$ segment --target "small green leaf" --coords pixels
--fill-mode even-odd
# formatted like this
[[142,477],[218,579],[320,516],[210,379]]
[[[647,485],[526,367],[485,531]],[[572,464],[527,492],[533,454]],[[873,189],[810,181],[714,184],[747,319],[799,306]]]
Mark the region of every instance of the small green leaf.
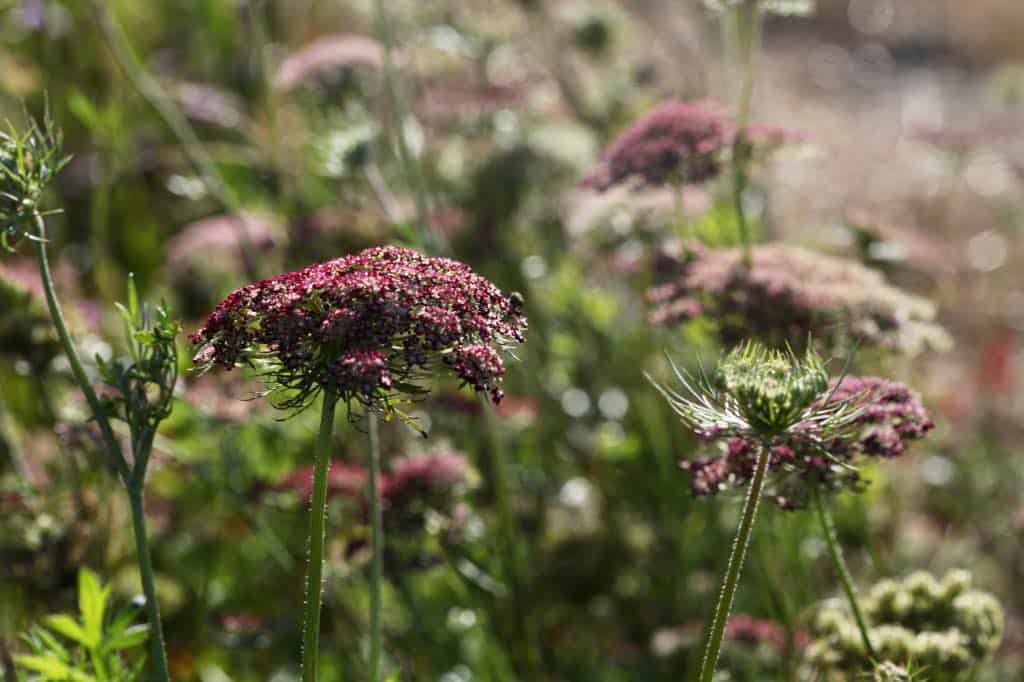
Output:
[[80,92],[76,90],[67,99],[68,109],[91,131],[95,133],[99,123],[99,113],[90,101]]
[[62,681],[70,680],[74,682],[95,682],[95,677],[74,669],[58,660],[44,656],[22,655],[14,657],[15,663],[21,667],[41,674],[45,680]]
[[149,624],[137,624],[126,629],[121,633],[106,640],[103,645],[104,650],[109,651],[115,651],[127,649],[138,646],[147,641],[149,634]]
[[83,567],[79,572],[79,608],[81,612],[85,635],[88,639],[87,648],[97,647],[103,638],[103,620],[110,587],[103,589],[96,574]]
[[66,614],[58,614],[49,616],[45,620],[46,624],[54,631],[84,646],[89,647],[95,646],[84,629],[70,616]]
[[134,273],[129,273],[128,286],[128,308],[134,321],[139,320],[139,300],[134,275]]

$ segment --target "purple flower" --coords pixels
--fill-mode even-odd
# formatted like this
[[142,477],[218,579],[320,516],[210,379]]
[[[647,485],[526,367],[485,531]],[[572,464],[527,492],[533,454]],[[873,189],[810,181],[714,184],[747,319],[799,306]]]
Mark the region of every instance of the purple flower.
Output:
[[811,335],[832,347],[849,338],[912,354],[923,348],[942,348],[949,344],[947,334],[934,320],[936,313],[934,304],[889,285],[881,274],[853,261],[781,244],[764,244],[753,247],[751,267],[745,267],[740,249],[709,249],[693,244],[682,257],[667,256],[660,269],[667,272],[669,281],[649,289],[648,299],[652,305],[650,320],[655,325],[674,325],[703,315],[715,320],[722,343],[729,346],[749,337],[763,338],[776,345]]
[[659,105],[636,121],[617,138],[603,155],[597,166],[581,183],[585,187],[603,191],[634,177],[639,178],[647,185],[657,185],[682,183],[699,184],[716,176],[720,172],[719,153],[730,145],[734,136],[732,124],[719,106],[705,101],[686,102],[678,100],[670,100]]
[[408,507],[411,501],[417,498],[425,498],[438,494],[446,496],[455,488],[465,482],[468,470],[468,462],[463,454],[455,452],[440,452],[427,455],[399,458],[392,463],[390,475],[386,476],[382,493],[390,510]]
[[221,302],[191,341],[199,347],[194,362],[203,369],[216,365],[229,369],[241,363],[259,368],[272,388],[291,391],[278,405],[287,408],[304,408],[321,390],[330,390],[347,402],[355,400],[372,409],[391,412],[393,395],[423,392],[413,382],[434,364],[446,365],[465,383],[499,402],[505,368],[499,350],[523,341],[527,325],[520,295],[507,296],[463,263],[424,255],[407,248],[378,247],[285,274],[238,289]]
[[274,87],[283,91],[291,90],[299,85],[327,72],[347,67],[362,66],[377,69],[381,68],[383,61],[383,51],[381,45],[372,38],[351,34],[337,34],[320,37],[284,59],[274,77]]
[[[788,509],[801,508],[805,505],[812,486],[816,485],[827,491],[860,490],[864,484],[855,466],[866,457],[891,458],[903,454],[910,442],[924,437],[934,426],[918,397],[905,385],[875,377],[847,376],[834,382],[822,405],[829,405],[852,401],[859,409],[856,417],[842,435],[823,440],[810,429],[796,428],[772,441],[770,466],[773,490],[769,495],[780,507]],[[753,439],[741,437],[718,437],[713,434],[702,434],[703,440],[718,442],[723,451],[718,455],[680,462],[680,466],[690,474],[692,493],[696,496],[710,496],[727,489],[745,486],[753,476],[759,444]]]

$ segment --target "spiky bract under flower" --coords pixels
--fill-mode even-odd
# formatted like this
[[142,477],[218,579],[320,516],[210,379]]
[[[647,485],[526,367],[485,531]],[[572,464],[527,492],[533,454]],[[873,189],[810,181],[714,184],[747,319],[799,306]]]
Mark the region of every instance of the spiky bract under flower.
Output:
[[583,186],[603,191],[631,179],[638,178],[648,185],[702,183],[718,175],[720,169],[719,154],[731,144],[733,126],[721,108],[707,102],[671,100],[659,105],[636,121],[615,140],[602,157],[597,166],[582,182]]
[[[926,679],[936,682],[951,682],[981,664],[995,652],[1002,639],[1005,619],[1001,605],[993,595],[971,588],[972,576],[967,571],[953,570],[940,580],[923,571],[915,572],[900,581],[886,579],[876,583],[861,601],[873,645],[881,659],[908,670],[921,669]],[[848,679],[877,669],[865,649],[857,628],[842,601],[829,599],[820,609],[814,621],[814,628],[817,639],[807,652],[811,662],[833,679]]]
[[504,373],[501,350],[523,341],[527,324],[519,295],[507,296],[460,261],[425,256],[411,249],[384,246],[318,264],[238,289],[221,302],[191,341],[200,347],[194,361],[200,367],[250,365],[262,371],[271,390],[285,391],[275,404],[286,409],[305,408],[320,391],[331,391],[345,402],[357,401],[368,408],[390,414],[396,396],[422,393],[415,380],[434,364],[448,367],[463,383],[499,402]]
[[709,249],[692,244],[682,257],[669,256],[660,269],[668,273],[668,281],[649,290],[648,297],[652,305],[651,323],[671,326],[698,317],[713,319],[721,342],[729,346],[751,336],[776,344],[812,336],[830,349],[843,348],[853,342],[912,354],[925,349],[941,350],[950,344],[948,335],[935,321],[935,304],[889,285],[881,274],[854,261],[779,243],[753,246],[749,268],[744,262],[741,249]]
[[727,354],[710,376],[703,370],[695,377],[673,366],[681,391],[666,389],[652,381],[687,426],[703,439],[734,437],[748,438],[766,442],[799,426],[826,438],[849,425],[856,413],[849,402],[821,400],[828,389],[828,376],[822,361],[809,347],[801,360],[790,350],[771,349],[757,342],[746,342]]
[[[826,492],[863,489],[864,482],[856,466],[867,458],[892,458],[903,453],[910,442],[924,437],[934,426],[918,397],[905,385],[875,377],[845,376],[832,381],[830,390],[816,400],[816,407],[826,408],[831,405],[853,406],[843,428],[832,434],[823,433],[814,423],[799,424],[769,440],[771,450],[769,496],[779,507],[798,510],[806,505],[814,488]],[[747,485],[753,475],[755,460],[762,441],[754,437],[729,435],[724,432],[709,431],[701,434],[704,440],[716,442],[721,451],[718,455],[682,461],[681,466],[690,473],[692,493],[700,497]]]

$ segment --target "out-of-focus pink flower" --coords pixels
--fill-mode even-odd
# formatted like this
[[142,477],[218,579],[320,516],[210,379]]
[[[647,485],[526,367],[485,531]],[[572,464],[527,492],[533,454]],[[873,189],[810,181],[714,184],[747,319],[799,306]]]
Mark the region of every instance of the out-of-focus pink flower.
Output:
[[234,256],[240,252],[240,238],[244,233],[258,250],[267,250],[273,247],[280,237],[280,227],[268,217],[250,213],[238,215],[216,215],[196,221],[186,226],[166,243],[165,250],[168,267],[174,272],[186,272],[198,265],[221,265],[225,256]]
[[526,86],[507,84],[478,84],[468,78],[457,80],[452,79],[424,83],[422,93],[416,106],[416,112],[428,123],[435,126],[451,125],[455,123],[470,122],[483,116],[503,109],[520,108],[526,99]]
[[699,184],[717,176],[720,168],[718,155],[731,144],[733,137],[733,125],[722,107],[712,102],[670,100],[659,105],[632,124],[614,141],[601,158],[597,166],[580,184],[601,191],[636,177],[648,185],[678,184]]
[[351,34],[336,34],[321,37],[287,57],[281,64],[274,77],[274,86],[280,90],[287,91],[328,71],[346,67],[368,67],[379,70],[383,63],[383,48],[377,41],[368,37]]
[[1008,330],[1003,332],[986,344],[982,350],[978,370],[978,379],[983,390],[987,393],[993,393],[1005,397],[1013,394],[1016,384],[1016,362],[1018,355],[1018,345],[1016,332]]
[[753,246],[751,267],[745,266],[740,249],[709,249],[693,244],[681,258],[666,258],[659,266],[669,281],[649,289],[648,298],[652,305],[651,323],[671,326],[702,315],[716,321],[723,344],[732,346],[751,336],[777,344],[806,338],[810,335],[829,344],[848,338],[912,354],[924,348],[945,348],[949,342],[948,335],[935,321],[935,304],[889,285],[881,274],[852,260],[830,256],[783,244],[766,244]]
[[[337,496],[360,500],[364,495],[368,479],[368,470],[360,464],[337,462],[331,465],[328,477],[328,500]],[[274,490],[295,492],[304,500],[312,499],[313,487],[313,476],[314,472],[312,466],[305,466],[295,470],[274,486]],[[378,487],[383,488],[382,481]]]
[[228,129],[237,129],[244,122],[243,103],[239,97],[216,86],[204,83],[180,82],[174,86],[173,93],[186,116],[201,124]]
[[268,620],[263,616],[249,612],[225,612],[217,615],[217,619],[221,627],[227,632],[233,634],[253,633],[262,632],[266,630],[268,626]]
[[390,473],[384,478],[383,495],[390,508],[400,508],[413,497],[425,497],[437,491],[447,492],[465,481],[468,469],[468,462],[463,454],[455,452],[438,452],[425,455],[399,458],[393,462]]

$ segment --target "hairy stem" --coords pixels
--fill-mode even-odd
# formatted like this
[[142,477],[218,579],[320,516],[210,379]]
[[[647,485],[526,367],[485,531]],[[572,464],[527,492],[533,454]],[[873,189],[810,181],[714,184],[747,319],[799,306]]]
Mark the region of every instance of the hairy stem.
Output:
[[758,456],[754,476],[750,485],[743,509],[739,527],[731,551],[726,574],[715,610],[701,667],[700,682],[711,682],[719,656],[727,620],[731,609],[756,517],[770,457],[770,449],[766,444],[762,444]]
[[876,653],[872,645],[864,617],[860,608],[855,586],[844,559],[831,512],[818,488],[814,487],[813,496],[818,515],[826,541],[831,559],[839,575],[846,596],[866,650],[871,658],[877,659]]
[[57,332],[60,343],[66,355],[74,377],[85,397],[92,413],[99,426],[112,465],[127,485],[130,477],[129,469],[108,418],[87,376],[75,346],[70,336],[61,307],[57,298],[47,254],[47,241],[45,221],[37,212],[34,217],[36,229],[34,241],[44,293],[49,312]]
[[129,488],[129,496],[139,569],[150,627],[149,640],[151,664],[157,680],[166,682],[170,680],[168,671],[164,636],[154,579],[154,574],[148,540],[144,508],[144,494],[141,486]]
[[372,531],[371,542],[372,551],[371,574],[371,614],[370,682],[380,682],[382,646],[381,617],[381,592],[384,539],[379,483],[380,471],[380,451],[377,414],[370,410],[367,414],[369,450],[369,478],[368,482]]
[[318,678],[318,661],[325,539],[325,524],[328,478],[331,456],[337,396],[330,392],[324,392],[321,418],[314,469],[313,490],[310,513],[309,560],[304,607],[305,605],[302,647],[302,682],[315,682]]

